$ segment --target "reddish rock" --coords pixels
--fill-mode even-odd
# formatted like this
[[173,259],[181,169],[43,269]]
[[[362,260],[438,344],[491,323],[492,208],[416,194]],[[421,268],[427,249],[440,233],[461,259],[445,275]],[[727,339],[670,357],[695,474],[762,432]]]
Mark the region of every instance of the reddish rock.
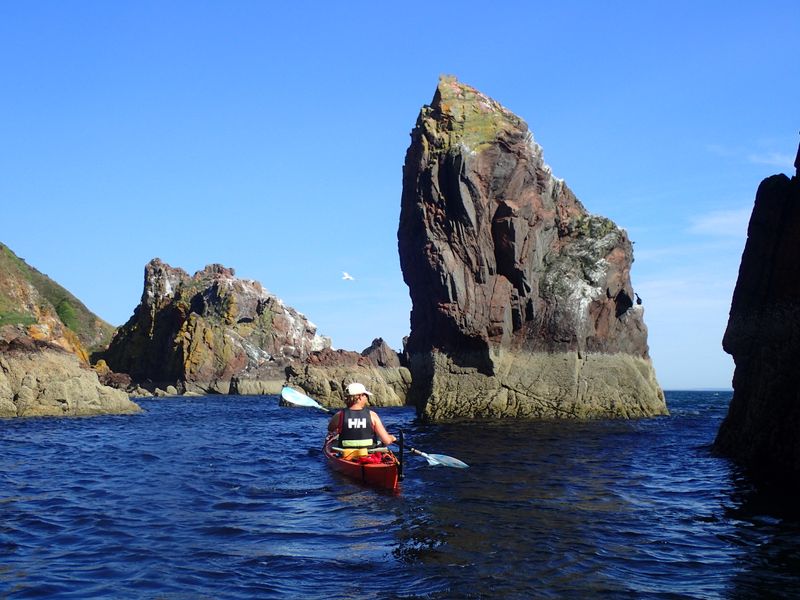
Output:
[[322,367],[363,367],[376,366],[373,361],[357,352],[344,350],[335,350],[327,348],[322,350],[311,353],[305,362],[310,365]]
[[381,338],[376,338],[369,347],[362,351],[362,355],[371,359],[376,364],[381,367],[386,367],[397,368],[401,366],[401,362],[398,353],[389,347],[389,345]]
[[344,406],[345,395],[344,390],[349,383],[358,382],[364,384],[371,393],[370,402],[373,406],[399,406],[405,404],[411,381],[410,373],[407,368],[401,366],[397,354],[390,349],[381,338],[376,338],[370,347],[360,354],[352,351],[325,349],[311,353],[304,363],[292,365],[287,371],[289,385],[301,389],[325,406],[338,407]]
[[466,417],[638,416],[666,413],[666,406],[650,362],[642,308],[633,304],[634,291],[630,279],[632,248],[626,233],[606,218],[589,214],[563,181],[553,176],[524,121],[484,94],[447,76],[441,79],[432,103],[421,110],[405,160],[398,242],[402,272],[412,298],[411,331],[407,346],[413,380],[411,394],[424,417],[435,420]]

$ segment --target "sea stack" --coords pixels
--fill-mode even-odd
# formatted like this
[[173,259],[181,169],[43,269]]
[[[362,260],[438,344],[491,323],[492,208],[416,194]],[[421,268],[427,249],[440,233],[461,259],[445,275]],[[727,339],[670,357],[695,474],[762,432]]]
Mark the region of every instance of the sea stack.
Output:
[[[722,348],[734,358],[733,396],[728,413],[721,426],[715,442],[715,449],[748,469],[755,477],[783,487],[800,489],[800,331],[800,181],[797,171],[792,179],[782,174],[772,176],[762,181],[757,191]],[[800,147],[794,167],[800,171]]]
[[628,234],[606,218],[589,214],[563,181],[554,177],[525,122],[491,98],[451,77],[441,77],[432,104],[421,109],[405,159],[398,242],[401,268],[412,299],[411,330],[406,349],[412,377],[410,397],[424,420],[509,417],[526,418],[641,417],[668,413],[649,355],[642,305],[634,304],[630,272],[633,256]]
[[96,357],[104,359],[113,371],[129,374],[135,383],[164,389],[171,385],[183,392],[231,394],[267,394],[279,392],[286,375],[284,369],[293,362],[304,360],[313,352],[330,346],[330,338],[317,335],[316,326],[303,315],[266,290],[259,282],[236,277],[234,270],[218,264],[209,265],[192,276],[155,258],[145,266],[143,295],[140,303],[127,323],[118,329],[107,351]]

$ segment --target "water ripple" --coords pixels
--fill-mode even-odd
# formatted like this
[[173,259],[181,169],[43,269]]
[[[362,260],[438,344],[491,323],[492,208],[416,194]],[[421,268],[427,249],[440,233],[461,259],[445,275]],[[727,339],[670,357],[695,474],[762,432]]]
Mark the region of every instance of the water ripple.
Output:
[[632,597],[687,598],[749,597],[766,588],[785,598],[793,595],[800,581],[800,522],[789,506],[752,490],[728,462],[711,455],[709,448],[730,395],[668,393],[672,417],[634,421],[490,423],[433,426],[417,423],[410,409],[383,409],[381,413],[390,431],[403,427],[416,447],[459,457],[472,465],[468,470],[429,467],[424,460],[409,456],[400,494],[380,492],[347,480],[325,468],[319,448],[326,421],[318,412],[280,408],[275,397],[144,399],[144,414],[128,417],[11,420],[0,423],[0,595],[4,598],[317,598],[538,598]]

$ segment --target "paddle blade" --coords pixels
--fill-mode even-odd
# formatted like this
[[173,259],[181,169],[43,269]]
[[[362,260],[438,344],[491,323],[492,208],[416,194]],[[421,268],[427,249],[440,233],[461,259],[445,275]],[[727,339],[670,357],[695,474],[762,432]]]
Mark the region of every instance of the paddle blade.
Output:
[[316,401],[302,393],[288,386],[282,388],[281,395],[284,401],[294,405],[317,408],[326,412],[330,412],[328,409],[322,406]]
[[439,454],[429,454],[413,448],[408,449],[413,453],[421,456],[426,459],[429,465],[434,466],[444,466],[456,468],[468,468],[469,465],[451,456]]
[[450,456],[438,454],[429,454],[424,457],[428,460],[429,464],[439,465],[456,468],[468,468],[469,465],[458,459]]

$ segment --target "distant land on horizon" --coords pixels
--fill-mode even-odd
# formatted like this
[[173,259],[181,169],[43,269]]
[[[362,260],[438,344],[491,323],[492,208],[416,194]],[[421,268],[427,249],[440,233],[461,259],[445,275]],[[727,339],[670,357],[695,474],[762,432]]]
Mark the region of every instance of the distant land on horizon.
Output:
[[733,388],[724,388],[710,387],[706,388],[702,387],[700,388],[674,388],[664,389],[665,392],[685,392],[683,391],[692,392],[733,392]]

